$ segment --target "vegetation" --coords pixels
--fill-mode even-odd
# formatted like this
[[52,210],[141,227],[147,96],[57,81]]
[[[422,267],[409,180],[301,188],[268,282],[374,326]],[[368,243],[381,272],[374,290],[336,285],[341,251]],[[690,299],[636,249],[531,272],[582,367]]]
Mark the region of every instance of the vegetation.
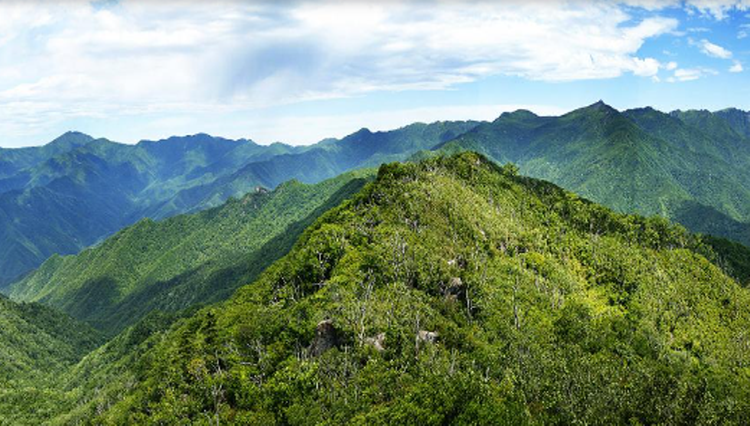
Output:
[[0,296],[0,424],[14,424],[13,418],[24,419],[33,424],[58,412],[56,404],[59,400],[59,392],[49,391],[57,383],[56,378],[77,362],[86,354],[102,343],[102,337],[91,328],[51,309],[38,304],[18,304]]
[[306,185],[293,180],[270,192],[260,189],[239,199],[232,199],[220,207],[189,215],[182,215],[159,222],[145,219],[119,232],[99,245],[74,256],[53,256],[38,269],[9,288],[10,295],[17,300],[38,301],[56,307],[110,335],[115,334],[155,309],[173,312],[195,305],[225,300],[240,286],[253,280],[265,268],[288,251],[301,232],[323,212],[337,205],[360,189],[373,173],[365,170],[346,174],[314,185]]
[[0,151],[0,287],[7,286],[54,254],[73,254],[144,217],[157,219],[218,206],[231,197],[239,197],[257,186],[272,188],[292,178],[312,184],[353,169],[375,167],[384,162],[405,160],[420,152],[437,150],[443,153],[472,150],[482,153],[500,164],[514,162],[524,174],[551,181],[620,212],[660,215],[688,226],[693,232],[710,233],[750,245],[750,189],[750,147],[747,112],[734,109],[718,111],[676,111],[666,115],[649,107],[619,112],[601,102],[559,117],[539,117],[528,111],[507,112],[491,123],[455,122],[417,123],[388,132],[371,132],[365,128],[340,140],[329,139],[308,147],[293,147],[281,144],[261,146],[247,140],[231,141],[202,134],[128,146],[71,132],[42,148]]
[[4,191],[13,189],[24,180],[24,176],[16,176],[19,172],[37,165],[55,156],[87,144],[94,140],[90,136],[75,132],[68,132],[44,146],[38,147],[31,147],[16,149],[8,149],[0,148],[0,188]]
[[[4,288],[15,298],[53,306],[0,300],[0,425],[48,424],[575,424],[744,424],[750,412],[750,247],[750,224],[750,149],[746,113],[738,110],[661,112],[648,108],[620,112],[600,102],[559,117],[539,117],[528,111],[507,112],[492,123],[446,122],[413,125],[389,132],[362,130],[340,140],[325,140],[311,147],[266,146],[199,135],[126,146],[72,132],[41,148],[0,151],[0,287],[53,253],[73,253],[98,242],[76,256],[51,256],[41,267]],[[374,171],[341,172],[409,158],[411,163],[382,165],[374,181]],[[691,234],[667,218],[705,235]]]
[[[175,322],[169,331],[136,333],[140,354],[127,368],[129,386],[79,401],[74,410],[56,419],[61,422],[181,424],[346,424],[573,424],[742,424],[750,415],[750,339],[750,294],[711,260],[712,248],[703,240],[660,218],[618,214],[545,182],[519,176],[515,167],[499,167],[480,155],[467,153],[448,158],[439,157],[412,164],[382,165],[376,181],[308,227],[290,253],[266,270],[255,282],[240,289],[229,301],[203,309]],[[138,328],[132,328],[108,346],[122,345]],[[109,349],[91,356],[106,361]],[[83,368],[95,375],[95,363]]]
[[724,119],[732,128],[736,132],[746,137],[750,137],[750,112],[744,111],[734,108],[728,108],[714,113],[718,116]]
[[504,114],[492,123],[486,123],[439,147],[445,153],[470,150],[481,152],[498,163],[514,162],[527,175],[548,180],[620,212],[662,216],[686,225],[694,232],[711,233],[750,245],[750,234],[746,231],[750,217],[750,141],[735,131],[720,114],[703,111],[674,112],[670,115],[648,108],[620,112],[600,102],[559,117],[539,117],[525,110]]
[[239,197],[258,186],[273,188],[291,178],[314,184],[352,169],[377,165],[386,160],[396,159],[420,149],[428,149],[473,127],[475,122],[441,122],[431,124],[414,124],[395,131],[374,133],[364,130],[341,140],[327,140],[312,147],[293,147],[278,143],[263,147],[248,140],[232,141],[203,134],[171,138],[157,142],[145,141],[133,146],[114,143],[103,139],[96,140],[78,133],[67,134],[42,148],[0,150],[0,290],[54,254],[74,254],[144,217],[157,219],[218,206],[231,197]]

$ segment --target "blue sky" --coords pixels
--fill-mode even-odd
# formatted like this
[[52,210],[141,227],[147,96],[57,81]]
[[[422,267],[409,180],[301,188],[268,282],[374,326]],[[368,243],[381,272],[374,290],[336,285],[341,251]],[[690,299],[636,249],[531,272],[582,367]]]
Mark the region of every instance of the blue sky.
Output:
[[0,1],[0,147],[13,147],[44,144],[69,129],[124,142],[203,132],[234,138],[249,138],[259,142],[312,143],[326,137],[341,137],[364,126],[379,131],[415,122],[454,119],[493,119],[504,111],[526,108],[541,114],[559,114],[601,99],[620,109],[649,105],[662,110],[701,108],[713,110],[733,106],[750,111],[750,0],[511,1],[311,2],[184,1]]

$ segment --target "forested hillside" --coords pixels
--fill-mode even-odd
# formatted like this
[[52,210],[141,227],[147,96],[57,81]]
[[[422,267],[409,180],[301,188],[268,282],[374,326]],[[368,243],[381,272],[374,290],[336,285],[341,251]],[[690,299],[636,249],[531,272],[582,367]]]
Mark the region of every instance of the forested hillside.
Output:
[[427,124],[416,123],[390,131],[371,132],[367,129],[362,129],[342,139],[328,139],[295,153],[286,153],[268,158],[264,160],[250,162],[233,174],[217,180],[211,184],[182,191],[171,200],[168,204],[180,206],[185,204],[203,206],[209,201],[217,198],[221,199],[222,194],[234,194],[248,182],[257,182],[267,187],[274,187],[290,179],[296,179],[306,183],[313,183],[336,176],[350,170],[369,167],[376,167],[385,162],[405,160],[420,150],[429,150],[475,127],[479,123],[472,121],[452,121]]
[[[140,353],[125,370],[133,387],[80,402],[75,410],[59,419],[97,423],[386,424],[526,424],[530,423],[663,424],[740,424],[750,416],[749,339],[750,293],[722,271],[716,255],[698,238],[662,219],[618,214],[546,182],[519,176],[513,166],[499,167],[480,155],[469,153],[412,164],[382,165],[376,181],[339,207],[329,211],[306,230],[291,252],[226,302],[192,314],[165,333],[146,327],[133,343]],[[121,341],[93,358],[105,359],[125,343]],[[95,373],[97,364],[81,364]]]
[[418,0],[372,1],[0,0],[0,426],[319,426],[486,426],[495,425],[750,426],[750,43],[750,0]]
[[0,151],[0,289],[55,254],[72,254],[145,217],[157,219],[218,206],[230,197],[240,197],[258,186],[272,188],[293,178],[311,184],[333,177],[352,169],[379,165],[381,161],[405,158],[420,149],[429,149],[474,127],[475,122],[441,122],[430,124],[415,124],[391,131],[374,133],[364,130],[340,140],[327,140],[310,147],[294,147],[278,143],[266,146],[259,145],[249,140],[228,140],[203,134],[125,145],[72,132],[43,147]]
[[198,304],[206,304],[227,299],[237,287],[251,281],[268,265],[286,253],[303,230],[325,211],[337,205],[362,187],[372,173],[368,170],[345,174],[311,186],[291,180],[270,192],[260,189],[239,199],[232,199],[220,207],[189,215],[182,215],[159,222],[145,219],[119,232],[98,246],[88,249],[77,255],[51,258],[35,271],[9,288],[10,295],[17,300],[38,301],[56,307],[110,334],[115,334],[153,310],[176,311]]
[[443,152],[474,150],[483,153],[499,163],[512,162],[518,165],[523,174],[545,179],[621,212],[651,215],[657,214],[687,225],[694,232],[708,232],[749,244],[750,200],[750,141],[735,131],[721,115],[703,111],[674,112],[670,115],[648,108],[620,112],[600,102],[558,117],[540,117],[526,110],[504,114],[492,123],[485,123],[440,147]]
[[15,280],[53,254],[73,254],[143,217],[158,219],[221,205],[228,197],[238,197],[258,186],[272,188],[292,178],[312,184],[353,169],[376,166],[387,161],[402,161],[424,151],[452,152],[470,150],[481,152],[500,164],[515,162],[524,174],[547,179],[623,213],[657,214],[688,226],[692,231],[714,234],[750,245],[750,170],[750,143],[747,132],[747,112],[735,109],[717,111],[677,111],[666,114],[648,107],[620,112],[601,102],[558,117],[540,117],[528,111],[505,113],[492,123],[454,122],[418,123],[383,133],[363,129],[340,140],[329,139],[305,148],[278,144],[263,147],[247,140],[233,141],[201,134],[127,146],[71,132],[45,147],[0,151],[0,286]]
[[[246,141],[232,141],[201,135],[155,142],[143,142],[135,146],[114,143],[103,139],[93,140],[83,135],[74,134],[62,139],[84,140],[86,143],[68,143],[44,160],[20,171],[4,181],[13,181],[0,190],[0,286],[37,266],[52,254],[68,254],[77,252],[104,237],[141,218],[145,209],[186,188],[201,185],[230,170],[212,169],[211,165],[217,162],[240,146],[253,144],[259,152],[268,149]],[[59,141],[38,150],[54,151],[48,146],[60,147]],[[24,150],[8,150],[8,155]],[[165,211],[166,216],[180,211]]]
[[[40,304],[15,303],[0,295],[0,425],[11,424],[10,418],[43,418],[59,412],[59,408],[55,406],[61,395],[57,392],[50,392],[46,389],[59,385],[58,376],[79,361],[86,354],[103,342],[102,336],[88,326]],[[31,410],[37,414],[29,416]]]
[[25,179],[25,174],[17,176],[20,171],[26,170],[43,162],[57,155],[64,153],[93,141],[93,137],[77,132],[67,132],[44,146],[14,149],[0,148],[0,190],[4,191],[16,187],[20,187]]
[[715,114],[727,121],[734,131],[746,137],[750,137],[750,112],[741,110],[736,108],[728,108],[715,112]]

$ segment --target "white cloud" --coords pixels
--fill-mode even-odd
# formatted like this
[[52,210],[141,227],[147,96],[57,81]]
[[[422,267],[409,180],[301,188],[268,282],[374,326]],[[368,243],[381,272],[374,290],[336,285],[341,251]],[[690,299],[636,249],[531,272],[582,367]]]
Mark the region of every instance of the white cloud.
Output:
[[750,0],[624,0],[623,3],[653,11],[669,8],[674,8],[683,7],[688,13],[695,14],[699,14],[705,17],[710,17],[714,19],[721,20],[725,19],[731,11],[743,11],[750,10]]
[[674,76],[678,81],[689,81],[698,79],[702,76],[702,72],[697,69],[679,69],[675,71]]
[[694,9],[700,13],[705,15],[709,15],[719,20],[725,19],[730,11],[735,10],[741,11],[750,10],[750,1],[746,0],[687,0],[686,3],[687,6]]
[[732,52],[703,38],[700,42],[694,43],[700,47],[702,53],[708,56],[723,59],[730,59],[732,56]]
[[511,75],[533,80],[558,81],[613,78],[628,73],[645,77],[655,76],[662,65],[654,58],[637,55],[646,40],[676,30],[677,20],[654,16],[636,20],[618,5],[610,2],[478,2],[399,3],[251,3],[239,1],[195,2],[152,2],[124,0],[112,7],[95,8],[86,0],[69,0],[65,2],[0,2],[0,104],[5,113],[0,120],[6,124],[24,120],[25,114],[7,106],[22,104],[36,113],[40,123],[50,123],[77,117],[213,110],[248,110],[315,99],[326,99],[378,91],[445,89],[493,75]]
[[635,58],[634,61],[634,67],[632,71],[634,75],[646,77],[655,76],[658,72],[661,65],[658,61],[652,58],[641,59]]
[[667,70],[672,71],[670,70],[675,70],[678,66],[677,62],[671,61],[667,63],[664,68]]
[[729,72],[734,73],[738,73],[743,72],[744,69],[742,63],[738,61],[734,61],[733,65],[729,68]]
[[716,71],[711,69],[705,68],[679,68],[674,71],[673,76],[667,79],[668,82],[683,82],[696,80],[705,76],[710,75],[715,75],[718,73]]

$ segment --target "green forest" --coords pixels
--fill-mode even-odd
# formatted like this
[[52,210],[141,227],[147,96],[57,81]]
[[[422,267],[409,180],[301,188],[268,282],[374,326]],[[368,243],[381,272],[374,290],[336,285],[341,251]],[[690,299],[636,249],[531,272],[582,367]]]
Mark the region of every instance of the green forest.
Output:
[[111,336],[154,310],[173,312],[199,304],[207,304],[227,299],[238,287],[251,281],[265,268],[288,251],[300,233],[320,215],[360,189],[373,173],[367,170],[351,172],[310,186],[294,181],[284,183],[271,192],[262,189],[250,193],[239,199],[231,199],[221,206],[193,214],[181,215],[161,221],[145,219],[119,232],[101,244],[73,256],[53,256],[32,273],[11,286],[7,293],[16,300],[41,302],[59,309],[80,320],[85,321]]
[[[7,424],[377,424],[742,424],[750,415],[750,294],[741,284],[743,247],[724,240],[695,235],[661,218],[619,214],[547,182],[519,175],[515,165],[499,166],[480,154],[466,153],[381,166],[374,181],[313,221],[287,253],[223,303],[171,313],[152,312],[102,346],[80,358],[86,350],[54,349],[61,361],[53,378],[35,384],[33,398],[20,386],[4,391],[0,404]],[[99,335],[83,333],[79,347],[92,347]]]
[[750,426],[750,0],[406,0],[384,1],[0,0],[0,426],[342,426],[547,426]]

